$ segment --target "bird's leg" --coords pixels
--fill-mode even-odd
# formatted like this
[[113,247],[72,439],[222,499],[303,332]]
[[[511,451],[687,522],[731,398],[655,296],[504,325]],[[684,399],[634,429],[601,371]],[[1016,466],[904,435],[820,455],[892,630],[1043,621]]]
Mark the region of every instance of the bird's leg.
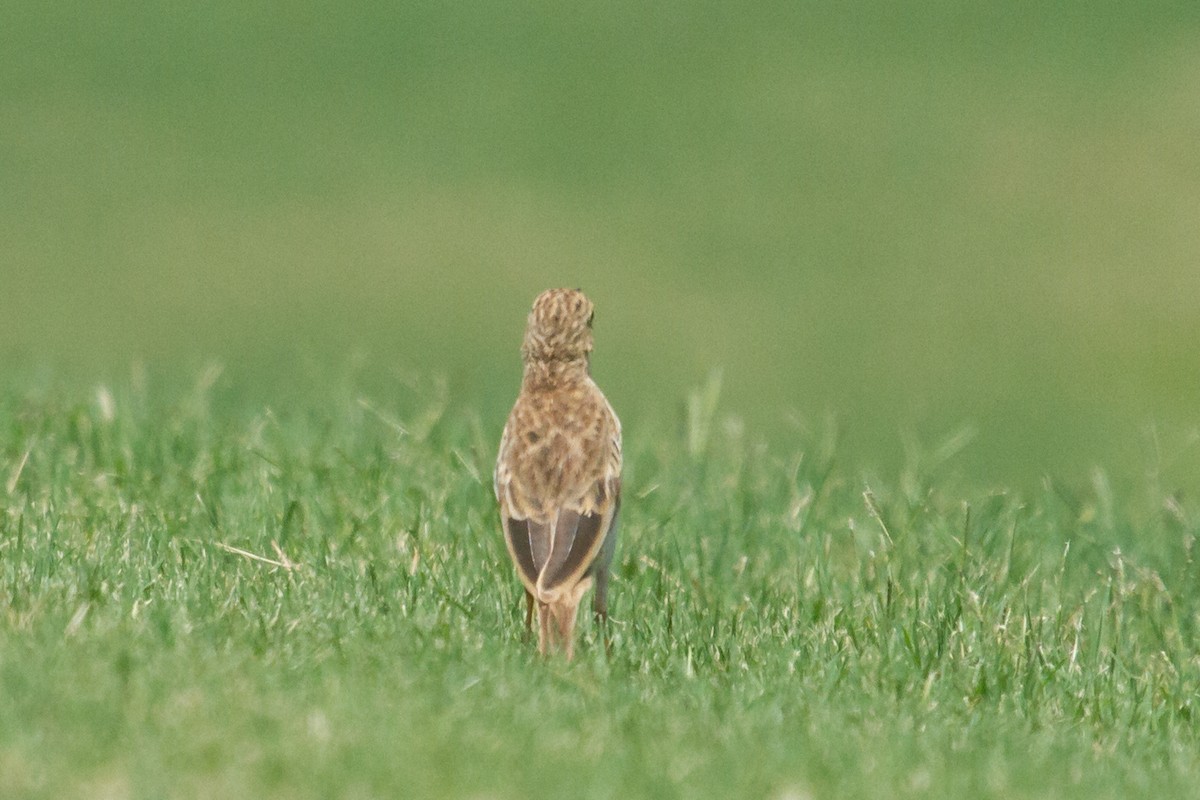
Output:
[[572,661],[574,652],[574,634],[578,605],[577,598],[573,602],[568,599],[550,606],[553,619],[553,633],[556,639],[556,645],[564,651],[567,661]]
[[538,649],[541,655],[546,655],[551,644],[552,634],[552,609],[548,604],[538,601],[537,608],[539,626]]
[[606,655],[611,655],[611,640],[608,622],[607,595],[607,587],[608,575],[606,570],[598,573],[596,578],[595,591],[593,598],[593,606],[594,618],[602,636]]
[[597,572],[595,583],[595,589],[593,597],[593,610],[596,621],[606,626],[608,617],[607,604],[607,589],[608,575],[606,570]]
[[532,621],[534,606],[534,597],[526,588],[525,593],[526,604],[525,627],[525,639],[528,640],[532,631]]

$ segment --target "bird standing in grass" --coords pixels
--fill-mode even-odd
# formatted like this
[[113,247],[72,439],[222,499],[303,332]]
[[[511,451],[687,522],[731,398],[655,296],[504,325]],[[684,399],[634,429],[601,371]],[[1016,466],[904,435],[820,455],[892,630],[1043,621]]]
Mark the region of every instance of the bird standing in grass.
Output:
[[529,316],[521,352],[524,366],[521,390],[503,431],[495,473],[495,485],[507,546],[527,594],[527,630],[537,607],[539,652],[561,650],[571,660],[577,610],[583,595],[594,585],[593,609],[598,620],[607,622],[607,579],[616,541],[622,463],[620,422],[590,374],[594,306],[579,290],[550,289],[537,296]]

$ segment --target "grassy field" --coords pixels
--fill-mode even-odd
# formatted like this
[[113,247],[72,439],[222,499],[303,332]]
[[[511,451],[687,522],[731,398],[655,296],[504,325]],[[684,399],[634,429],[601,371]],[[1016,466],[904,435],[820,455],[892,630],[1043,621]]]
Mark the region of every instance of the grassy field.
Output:
[[[1199,5],[1192,0],[933,3],[471,3],[45,2],[0,3],[0,798],[321,797],[1064,797],[1191,796],[1199,782],[1196,534],[1200,527],[1200,224]],[[606,657],[589,623],[576,664],[541,663],[521,636],[520,592],[499,536],[489,477],[502,422],[517,390],[520,329],[533,296],[554,285],[582,286],[597,304],[595,373],[626,425],[627,489],[613,595],[613,651]]]
[[837,443],[827,430],[784,452],[757,444],[712,403],[715,386],[697,390],[674,433],[629,426],[627,501],[613,592],[613,648],[607,658],[590,624],[576,663],[541,662],[521,636],[523,601],[500,537],[488,478],[499,424],[446,406],[435,390],[397,384],[384,400],[344,383],[282,408],[244,406],[212,371],[175,395],[157,391],[152,377],[77,396],[49,385],[0,396],[3,539],[0,550],[0,797],[772,797],[1189,797],[1200,777],[1196,708],[1200,697],[1195,502],[1152,483],[1125,497],[1099,471],[1077,484],[1052,482],[1030,494],[979,490],[955,475],[956,440],[935,443],[896,475],[867,476],[839,464]]

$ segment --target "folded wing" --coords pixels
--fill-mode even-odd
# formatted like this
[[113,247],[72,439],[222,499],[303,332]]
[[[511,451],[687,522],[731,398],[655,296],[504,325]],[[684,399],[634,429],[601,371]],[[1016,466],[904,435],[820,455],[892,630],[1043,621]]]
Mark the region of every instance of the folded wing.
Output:
[[548,523],[505,516],[504,525],[508,547],[525,586],[536,597],[555,596],[560,589],[572,587],[585,575],[600,551],[613,525],[619,484],[602,493],[603,502],[594,505],[594,510],[583,514],[576,508],[560,508]]

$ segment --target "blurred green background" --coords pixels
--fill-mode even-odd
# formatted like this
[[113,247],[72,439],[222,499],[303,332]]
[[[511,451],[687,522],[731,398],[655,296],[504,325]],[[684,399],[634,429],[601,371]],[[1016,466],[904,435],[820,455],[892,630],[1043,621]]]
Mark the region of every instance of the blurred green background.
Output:
[[11,372],[44,365],[84,381],[121,379],[138,362],[154,373],[219,360],[228,386],[283,397],[359,355],[367,373],[447,375],[456,400],[499,426],[516,389],[522,320],[535,293],[554,284],[584,287],[598,305],[595,374],[634,431],[670,424],[688,389],[723,369],[722,407],[777,442],[834,414],[849,458],[888,469],[904,458],[905,437],[931,442],[966,424],[978,433],[963,462],[984,481],[1032,481],[1047,472],[1083,475],[1094,462],[1130,475],[1155,465],[1196,475],[1193,432],[1200,421],[1200,2],[1052,2],[272,3],[222,0],[197,4],[0,2],[0,360]]

